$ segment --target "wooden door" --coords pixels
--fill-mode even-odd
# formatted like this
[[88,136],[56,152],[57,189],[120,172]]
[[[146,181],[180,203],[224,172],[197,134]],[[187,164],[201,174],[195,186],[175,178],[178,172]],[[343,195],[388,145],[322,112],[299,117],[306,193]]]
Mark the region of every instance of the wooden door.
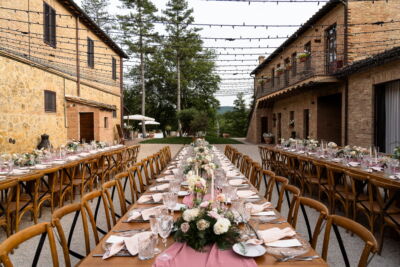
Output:
[[264,143],[265,141],[263,137],[264,132],[265,133],[268,133],[268,117],[261,117],[261,143]]
[[79,113],[80,123],[80,141],[82,142],[83,138],[86,143],[90,142],[94,140],[94,114],[91,112],[87,112],[89,113]]

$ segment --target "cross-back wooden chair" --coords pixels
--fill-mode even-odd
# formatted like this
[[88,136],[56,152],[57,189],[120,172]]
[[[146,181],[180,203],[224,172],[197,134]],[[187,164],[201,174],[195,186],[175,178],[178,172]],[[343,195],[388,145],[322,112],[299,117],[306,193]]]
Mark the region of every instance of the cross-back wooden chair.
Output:
[[328,188],[330,192],[331,198],[330,206],[331,204],[330,213],[334,214],[336,210],[336,203],[339,202],[342,206],[344,210],[345,217],[350,217],[350,202],[349,195],[351,190],[349,181],[344,169],[335,166],[327,165],[328,179]]
[[[370,195],[371,187],[369,181],[369,176],[351,172],[352,171],[346,171],[346,175],[350,183],[350,192],[347,192],[346,201],[351,205],[352,213],[352,218],[355,222],[359,212],[363,213],[367,219],[370,227],[370,230],[373,234],[374,230],[374,224],[376,219],[379,215],[379,211],[373,212],[369,204],[374,201],[372,195],[372,191]],[[371,197],[371,200],[368,199]]]
[[[316,247],[319,235],[321,233],[325,223],[329,214],[328,208],[322,203],[313,199],[305,197],[299,197],[294,209],[293,214],[292,227],[296,228],[297,223],[299,214],[299,210],[301,209],[306,225],[309,237],[309,241],[313,249],[316,249]],[[311,208],[319,213],[318,219],[317,220],[313,232],[311,232],[311,228],[307,213],[305,207]]]
[[252,165],[252,160],[249,156],[245,155],[246,156],[243,156],[240,168],[241,173],[247,178],[251,177],[250,176],[250,173]]
[[78,172],[78,169],[80,165],[80,162],[72,162],[72,163],[65,164],[61,170],[61,174],[60,183],[57,185],[59,193],[59,207],[62,207],[67,197],[69,196],[70,201],[72,204],[74,197],[73,186],[73,182],[75,179]]
[[12,234],[14,229],[13,222],[13,217],[15,219],[16,211],[19,207],[15,199],[12,199],[16,193],[18,185],[18,181],[16,179],[14,180],[4,181],[0,183],[1,200],[0,205],[0,226],[4,228],[8,238]]
[[250,175],[249,180],[252,185],[259,191],[261,187],[262,179],[262,169],[260,165],[256,162],[252,162],[251,172]]
[[[87,218],[85,212],[81,203],[73,203],[58,209],[52,214],[52,218],[51,223],[56,229],[59,237],[59,241],[61,245],[63,252],[64,260],[67,267],[71,266],[71,262],[70,255],[81,260],[91,252],[90,243],[89,230]],[[85,248],[86,254],[82,255],[71,248],[71,245],[74,238],[74,233],[79,217],[81,218],[83,231],[83,237],[85,244]],[[64,229],[62,222],[64,216],[74,213],[74,217],[71,225],[68,232],[67,237],[66,234],[67,233]],[[80,234],[77,238],[82,241],[82,236]],[[97,230],[95,234],[93,235],[97,234]]]
[[147,173],[143,171],[144,167],[142,166],[144,166],[143,162],[139,162],[129,169],[128,172],[130,176],[131,187],[133,187],[135,192],[137,192],[138,197],[139,196],[144,193],[148,184],[146,180],[146,184],[145,181],[144,181],[142,173]]
[[[130,170],[134,167],[130,167],[129,170],[118,174],[115,176],[115,180],[119,180],[119,182],[122,186],[122,190],[123,190],[125,196],[125,200],[127,208],[137,201],[139,197],[136,184],[131,175],[130,174]],[[127,199],[127,190],[129,190],[130,198],[131,199]]]
[[59,186],[59,185],[61,178],[61,167],[59,167],[55,166],[55,167],[48,168],[42,171],[43,177],[42,179],[38,191],[39,189],[38,195],[39,193],[38,202],[38,210],[40,211],[42,207],[42,205],[46,202],[50,202],[50,206],[52,213],[54,210],[54,208],[57,202],[56,203],[56,198],[57,194],[60,194],[60,189],[63,188]]
[[333,228],[338,241],[339,245],[344,261],[346,267],[350,267],[350,265],[345,247],[343,243],[343,240],[340,234],[338,227],[339,226],[356,235],[362,239],[365,243],[363,250],[359,259],[358,266],[361,267],[366,267],[372,258],[368,257],[372,252],[374,256],[378,249],[377,242],[373,234],[360,224],[352,220],[342,216],[336,215],[329,215],[328,220],[326,226],[323,244],[322,253],[322,257],[326,262],[328,254],[328,248],[331,240],[334,239],[330,238],[331,228]]
[[74,180],[72,182],[74,192],[76,188],[79,188],[80,197],[82,197],[83,196],[85,192],[93,190],[93,186],[96,178],[97,173],[96,169],[97,167],[98,159],[97,158],[93,158],[91,159],[83,160],[79,166],[77,166],[77,168]]
[[262,170],[262,178],[263,178],[266,190],[265,192],[265,196],[264,196],[267,201],[271,202],[273,194],[275,183],[275,173],[269,170],[264,170],[266,169]]
[[284,199],[284,195],[285,195],[287,199],[287,203],[289,208],[287,221],[291,224],[292,224],[293,218],[293,211],[295,207],[296,203],[297,200],[301,193],[300,189],[293,185],[287,184],[283,186],[279,196],[278,204],[276,209],[280,212],[281,211]]
[[269,156],[267,147],[263,146],[258,146],[258,148],[260,155],[262,163],[262,168],[265,170],[270,170],[270,159],[267,157]]
[[140,166],[140,170],[143,180],[143,185],[145,185],[147,187],[151,183],[155,176],[155,172],[153,163],[154,159],[153,156],[149,156],[141,161],[140,164],[136,164],[134,165]]
[[242,163],[243,154],[238,151],[235,149],[233,153],[232,160],[231,159],[232,164],[236,166],[237,168],[241,168],[240,167]]
[[156,152],[158,153],[153,154],[153,163],[152,161],[154,168],[154,172],[152,176],[152,179],[156,178],[154,177],[160,174],[162,169],[161,157],[160,152]]
[[369,207],[372,207],[371,211],[378,214],[379,232],[379,254],[382,250],[385,230],[388,226],[393,229],[400,235],[400,209],[397,205],[400,198],[400,185],[394,182],[375,179],[370,179],[369,182],[370,188]]
[[[111,230],[111,221],[109,211],[107,207],[107,201],[103,191],[101,190],[95,190],[97,191],[90,192],[84,195],[81,202],[85,210],[91,224],[94,235],[96,246],[99,242],[99,237],[98,232],[105,234]],[[103,204],[104,210],[104,214],[103,219],[105,219],[107,227],[107,230],[102,229],[97,225],[97,221],[99,213],[100,205]],[[91,207],[89,203],[95,200],[96,200],[95,212],[93,212]]]
[[47,222],[37,224],[33,225],[18,232],[9,237],[0,244],[0,261],[4,267],[10,267],[14,266],[9,256],[14,250],[23,243],[35,237],[40,235],[40,239],[35,253],[35,256],[31,265],[31,266],[36,267],[38,263],[43,246],[47,236],[50,247],[52,262],[54,267],[58,267],[59,265],[57,250],[53,230],[51,224]]
[[167,162],[166,161],[167,165],[171,160],[172,158],[170,146],[166,146],[165,150],[166,154],[166,158]]
[[41,172],[23,176],[18,178],[19,186],[17,187],[16,200],[15,226],[15,231],[18,232],[20,223],[23,217],[27,212],[31,212],[31,217],[36,225],[38,221],[38,200],[39,196],[38,191],[40,180],[43,176]]
[[[113,224],[114,226],[116,223],[118,217],[118,219],[122,217],[127,211],[127,209],[125,199],[125,194],[124,194],[122,185],[119,180],[114,179],[103,184],[102,187],[104,194],[106,198],[107,207],[110,213]],[[114,197],[116,193],[118,197],[119,206],[119,210],[120,212],[118,213],[114,204]]]

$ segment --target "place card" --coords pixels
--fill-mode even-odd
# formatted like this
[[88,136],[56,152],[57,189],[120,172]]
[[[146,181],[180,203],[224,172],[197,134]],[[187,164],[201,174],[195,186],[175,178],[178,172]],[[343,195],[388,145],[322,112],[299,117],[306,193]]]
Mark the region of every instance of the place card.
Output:
[[293,247],[297,247],[302,246],[301,242],[298,239],[294,238],[292,239],[288,239],[280,240],[268,243],[265,245],[272,247],[279,247],[284,248]]

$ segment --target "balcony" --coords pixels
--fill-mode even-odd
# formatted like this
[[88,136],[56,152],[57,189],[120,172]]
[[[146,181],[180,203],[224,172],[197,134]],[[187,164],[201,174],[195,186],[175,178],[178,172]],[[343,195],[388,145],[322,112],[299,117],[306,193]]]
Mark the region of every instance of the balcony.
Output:
[[335,72],[342,67],[342,59],[331,63],[329,65],[325,64],[325,59],[320,57],[312,58],[311,56],[302,61],[299,60],[294,64],[287,68],[281,73],[276,72],[274,78],[265,78],[264,80],[260,80],[256,88],[256,99],[281,90],[299,84],[304,81],[314,81],[323,82],[325,77],[327,82],[331,82],[337,79],[330,76]]

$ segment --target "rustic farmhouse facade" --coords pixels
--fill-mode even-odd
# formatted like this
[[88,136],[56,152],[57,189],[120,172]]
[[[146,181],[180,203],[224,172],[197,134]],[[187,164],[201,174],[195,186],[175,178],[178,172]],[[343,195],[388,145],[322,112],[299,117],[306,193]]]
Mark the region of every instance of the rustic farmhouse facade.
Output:
[[260,58],[259,66],[252,72],[255,79],[255,101],[247,136],[247,140],[254,143],[264,142],[262,133],[272,133],[276,142],[283,138],[314,138],[333,141],[341,145],[347,144],[364,146],[377,145],[381,151],[391,152],[394,146],[400,142],[399,122],[398,107],[400,103],[400,58],[398,37],[400,30],[400,1],[347,1],[331,0],[323,7],[266,59]]
[[90,141],[95,140],[110,142],[116,139],[116,125],[121,124],[122,112],[121,108],[123,88],[122,60],[128,56],[71,0],[26,0],[22,1],[2,0],[0,4],[0,152],[24,152],[36,147],[43,133],[50,135],[50,141],[55,148],[64,144],[70,139]]

